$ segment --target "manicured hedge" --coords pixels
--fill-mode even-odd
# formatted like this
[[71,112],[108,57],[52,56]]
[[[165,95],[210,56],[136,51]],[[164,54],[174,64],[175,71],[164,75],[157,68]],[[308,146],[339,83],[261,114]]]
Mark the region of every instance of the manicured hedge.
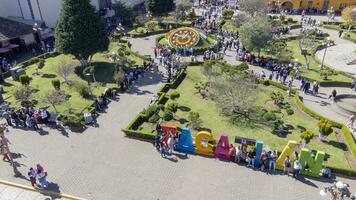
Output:
[[356,39],[351,37],[350,35],[346,35],[348,34],[346,33],[343,38],[344,39],[351,41],[355,43],[356,43]]
[[332,173],[338,174],[341,175],[345,175],[349,177],[351,176],[352,177],[356,177],[356,170],[351,168],[342,168],[331,166],[326,166],[331,169]]
[[[41,59],[45,59],[58,56],[59,55],[61,54],[57,52],[47,52],[49,53],[45,53],[41,55],[34,57],[28,60],[18,64],[21,68],[25,68],[29,66],[38,62],[40,58]],[[6,71],[8,72],[3,73],[3,77],[6,78],[10,77],[11,75],[10,71]]]
[[355,141],[348,127],[340,123],[327,118],[313,111],[305,106],[302,101],[298,93],[295,97],[296,102],[301,109],[306,113],[314,118],[319,119],[317,120],[322,120],[324,119],[330,121],[335,128],[341,129],[341,130],[348,145],[352,153],[356,158],[356,146]]

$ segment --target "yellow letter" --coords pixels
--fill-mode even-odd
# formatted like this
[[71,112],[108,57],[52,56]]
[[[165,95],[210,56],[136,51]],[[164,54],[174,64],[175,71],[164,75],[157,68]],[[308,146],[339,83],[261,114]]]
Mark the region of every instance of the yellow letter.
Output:
[[199,154],[210,156],[214,156],[213,145],[210,143],[215,142],[215,141],[212,134],[208,132],[204,131],[200,131],[196,136],[195,139],[196,153]]

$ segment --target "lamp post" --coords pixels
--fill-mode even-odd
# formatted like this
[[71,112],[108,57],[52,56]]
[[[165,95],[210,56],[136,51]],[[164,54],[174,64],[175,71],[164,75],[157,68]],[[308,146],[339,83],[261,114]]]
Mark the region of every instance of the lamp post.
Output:
[[322,61],[321,64],[321,69],[323,69],[324,65],[324,61],[328,47],[331,46],[331,41],[329,36],[324,43],[323,41],[323,46],[325,46],[325,48]]

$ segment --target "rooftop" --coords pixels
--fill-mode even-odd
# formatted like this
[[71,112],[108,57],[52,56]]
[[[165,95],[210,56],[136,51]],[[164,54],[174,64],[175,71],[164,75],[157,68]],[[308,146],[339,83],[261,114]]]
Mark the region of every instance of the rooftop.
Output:
[[0,17],[0,41],[7,40],[13,38],[20,37],[18,36],[25,35],[33,32],[32,31],[33,26],[19,22],[6,18]]

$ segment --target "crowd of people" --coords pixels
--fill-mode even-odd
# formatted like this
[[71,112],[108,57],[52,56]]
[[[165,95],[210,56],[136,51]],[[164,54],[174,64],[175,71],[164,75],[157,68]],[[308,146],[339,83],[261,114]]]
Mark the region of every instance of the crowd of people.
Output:
[[3,111],[2,116],[6,121],[8,126],[16,127],[31,128],[35,130],[38,130],[39,128],[38,124],[49,124],[50,114],[47,110],[47,108],[43,108],[37,109],[37,110],[32,107],[27,106],[23,106],[18,110],[13,109],[15,108],[7,108]]

